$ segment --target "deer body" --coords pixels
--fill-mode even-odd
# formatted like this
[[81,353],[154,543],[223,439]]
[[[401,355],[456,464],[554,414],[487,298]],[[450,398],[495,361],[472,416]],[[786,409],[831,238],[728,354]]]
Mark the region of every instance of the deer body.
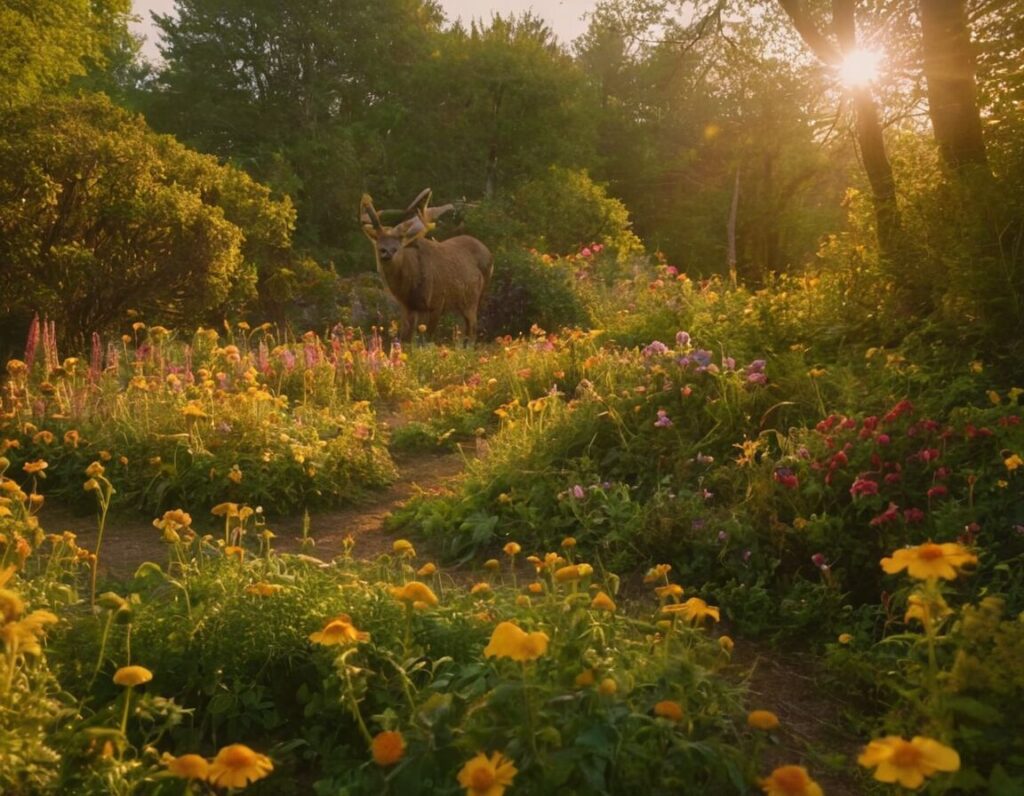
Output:
[[410,208],[417,214],[394,227],[382,227],[368,197],[364,197],[363,210],[369,221],[362,226],[374,245],[377,268],[388,290],[399,303],[401,310],[400,339],[404,342],[410,341],[419,322],[426,324],[428,336],[432,338],[439,321],[446,312],[458,313],[464,320],[466,340],[471,343],[475,342],[478,316],[481,301],[493,271],[493,257],[487,247],[474,237],[464,235],[437,242],[424,237],[436,215],[424,207],[430,192],[424,192]]

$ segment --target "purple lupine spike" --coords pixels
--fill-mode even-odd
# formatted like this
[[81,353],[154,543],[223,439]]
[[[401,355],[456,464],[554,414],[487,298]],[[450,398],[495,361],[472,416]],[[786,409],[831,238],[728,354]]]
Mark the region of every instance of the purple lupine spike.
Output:
[[32,321],[30,324],[26,345],[25,354],[25,361],[29,370],[32,369],[40,340],[40,321],[38,313],[35,313]]
[[97,332],[93,332],[91,338],[92,345],[91,347],[90,366],[88,376],[89,383],[93,383],[97,381],[102,371],[102,359],[103,353],[102,344],[100,336]]

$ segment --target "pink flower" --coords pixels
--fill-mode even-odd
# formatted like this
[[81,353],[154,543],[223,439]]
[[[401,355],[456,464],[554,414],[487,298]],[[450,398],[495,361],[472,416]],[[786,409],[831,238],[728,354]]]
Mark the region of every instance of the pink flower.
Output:
[[872,519],[869,523],[870,526],[878,526],[890,523],[898,519],[899,513],[899,507],[894,503],[890,502],[886,510]]
[[779,467],[773,473],[773,479],[778,483],[789,489],[795,489],[799,487],[799,481],[797,476],[789,468]]
[[883,433],[876,436],[876,442],[882,446],[886,446],[890,443],[890,439],[889,435]]
[[922,522],[925,518],[925,512],[917,508],[909,508],[903,511],[905,522],[909,524],[916,524]]
[[929,499],[946,496],[948,492],[947,486],[939,484],[939,485],[934,486],[928,490],[927,495]]
[[877,495],[879,490],[879,485],[875,481],[859,476],[854,482],[850,489],[851,496],[856,497],[864,495]]
[[590,248],[584,247],[580,253],[581,257],[588,258],[592,257],[592,252]]

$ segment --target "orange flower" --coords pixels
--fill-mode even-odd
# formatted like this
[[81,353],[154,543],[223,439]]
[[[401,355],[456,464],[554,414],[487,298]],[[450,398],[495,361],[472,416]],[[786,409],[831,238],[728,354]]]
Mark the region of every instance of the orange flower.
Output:
[[916,789],[922,785],[925,779],[940,771],[954,772],[960,769],[960,758],[955,750],[933,739],[917,736],[909,742],[898,736],[888,736],[869,743],[858,758],[860,766],[875,768],[874,779],[888,783],[898,783],[907,789]]
[[595,680],[594,672],[592,668],[587,668],[577,675],[574,681],[576,687],[588,687],[594,684]]
[[494,752],[488,757],[483,753],[479,753],[465,764],[458,774],[458,783],[466,789],[466,796],[503,796],[505,789],[511,785],[517,772],[514,763],[500,752]]
[[374,762],[379,766],[384,767],[393,765],[400,761],[404,755],[406,747],[406,743],[401,733],[397,731],[383,731],[374,737],[371,744],[371,751]]
[[267,776],[273,769],[273,764],[267,756],[256,752],[242,744],[232,744],[220,750],[209,767],[208,781],[219,788],[243,788],[251,783]]
[[778,728],[780,723],[778,717],[774,712],[766,710],[754,710],[749,713],[747,719],[747,723],[749,727],[766,731]]
[[521,547],[518,543],[514,542],[509,542],[504,546],[503,551],[507,556],[513,557],[521,552]]
[[655,715],[677,722],[682,720],[684,713],[682,706],[679,702],[668,700],[664,700],[655,704],[653,709]]
[[670,597],[677,598],[682,596],[684,592],[684,588],[677,584],[669,584],[667,585],[655,587],[654,591],[659,598],[663,600]]
[[368,641],[370,637],[368,633],[356,629],[348,615],[342,614],[328,622],[322,631],[312,632],[309,637],[311,641],[327,646],[340,645],[347,645],[364,641]]
[[969,564],[977,564],[977,557],[962,546],[956,543],[940,543],[927,542],[919,546],[896,550],[891,557],[881,559],[881,566],[886,573],[895,574],[906,569],[910,577],[921,580],[943,579],[952,580],[957,577],[961,568]]
[[760,780],[760,784],[763,791],[768,796],[823,796],[823,792],[820,786],[810,778],[805,767],[793,765],[787,765],[776,768],[769,777]]
[[643,581],[646,584],[651,584],[666,578],[668,573],[673,568],[668,564],[659,564],[647,571]]
[[693,596],[684,603],[666,605],[662,607],[662,613],[679,614],[690,623],[696,625],[709,618],[716,622],[720,619],[719,609],[714,606],[710,606],[703,600]]
[[505,621],[500,623],[495,627],[490,640],[484,651],[485,657],[502,657],[521,662],[525,662],[535,660],[546,653],[549,641],[549,637],[545,633],[538,631],[528,633],[511,622]]
[[422,566],[418,571],[417,569],[417,575],[421,577],[427,577],[432,575],[438,570],[435,564],[428,562]]
[[28,474],[42,474],[42,471],[48,467],[48,463],[44,460],[39,459],[34,461],[23,463],[23,470]]
[[118,685],[130,688],[151,681],[153,677],[153,673],[145,667],[134,665],[119,668],[115,673],[113,677],[113,682]]
[[425,584],[415,581],[411,581],[401,587],[391,587],[390,592],[393,597],[398,600],[409,604],[422,603],[430,606],[434,606],[438,604],[438,599],[432,590]]
[[169,773],[178,778],[204,780],[208,777],[209,765],[206,759],[196,754],[187,754],[177,757],[164,753],[161,760]]
[[613,612],[616,610],[616,605],[612,598],[601,590],[594,598],[591,603],[591,608]]

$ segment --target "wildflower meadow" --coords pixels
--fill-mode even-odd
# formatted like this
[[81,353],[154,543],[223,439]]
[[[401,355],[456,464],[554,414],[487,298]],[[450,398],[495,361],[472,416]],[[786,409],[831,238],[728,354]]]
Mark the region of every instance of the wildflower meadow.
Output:
[[802,0],[580,0],[562,3],[351,0],[0,0],[0,796],[858,796],[1024,795],[1024,91],[1023,0],[924,0],[902,3]]

